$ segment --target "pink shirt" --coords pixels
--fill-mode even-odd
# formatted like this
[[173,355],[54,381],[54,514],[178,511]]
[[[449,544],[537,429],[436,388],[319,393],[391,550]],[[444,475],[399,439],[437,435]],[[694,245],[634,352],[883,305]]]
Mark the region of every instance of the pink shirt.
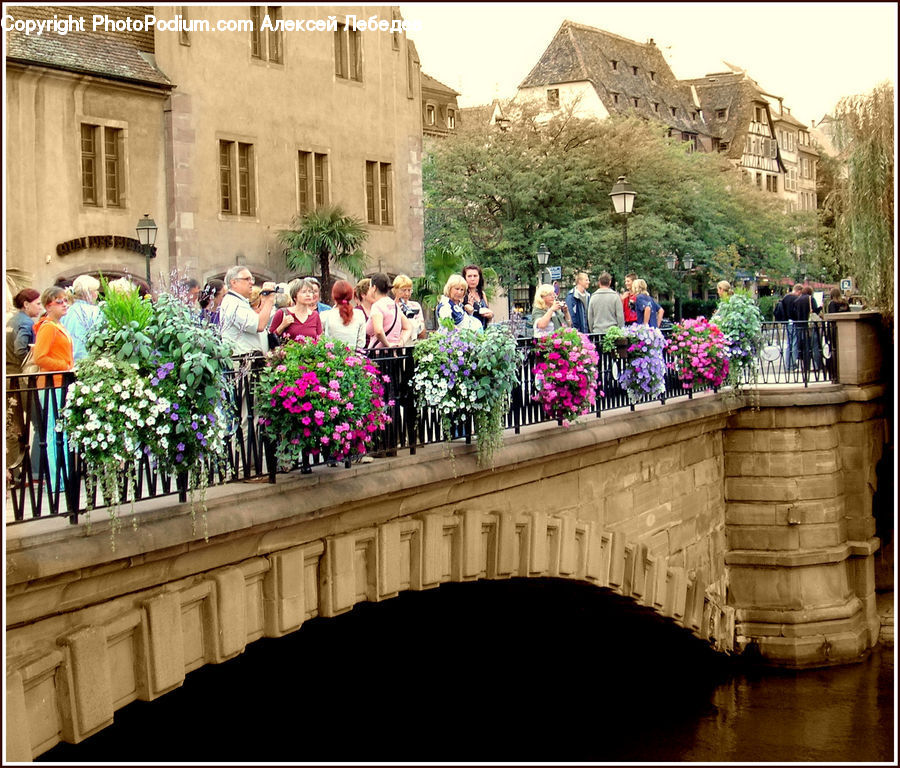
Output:
[[390,344],[398,344],[402,333],[402,323],[399,309],[391,297],[383,297],[372,305],[369,318],[366,327],[366,334],[371,337],[370,348],[381,348],[382,346],[379,340],[375,337],[372,316],[378,313],[382,316],[384,334]]

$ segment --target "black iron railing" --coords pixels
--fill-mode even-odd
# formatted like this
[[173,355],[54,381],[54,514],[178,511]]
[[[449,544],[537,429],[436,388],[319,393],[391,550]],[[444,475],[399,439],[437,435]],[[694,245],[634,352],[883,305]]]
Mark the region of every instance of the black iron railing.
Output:
[[[66,443],[64,434],[55,429],[73,373],[67,371],[52,378],[60,378],[60,386],[44,386],[46,375],[11,375],[6,377],[7,482],[7,524],[51,517],[67,517],[74,523],[86,509],[105,507],[105,499],[98,497],[97,482],[88,482],[91,469]],[[807,324],[765,323],[755,376],[757,385],[802,384],[837,381],[835,328],[833,322],[811,322]],[[239,358],[234,370],[226,373],[225,386],[235,408],[224,465],[208,468],[207,485],[253,480],[275,482],[277,474],[274,446],[256,425],[254,390],[262,357]],[[386,395],[395,402],[390,409],[392,420],[384,432],[376,434],[373,456],[391,456],[404,449],[414,454],[417,447],[445,440],[439,417],[432,409],[417,407],[412,384],[414,365],[411,347],[373,351],[370,355],[382,373],[389,377]],[[121,497],[124,503],[175,494],[183,501],[189,499],[187,477],[159,471],[148,457],[135,462],[135,473],[121,473]],[[518,433],[522,427],[547,421],[540,404],[533,400],[533,339],[520,339],[524,360],[506,417],[506,428]],[[600,353],[597,403],[593,414],[634,406],[617,380],[620,362],[613,354]],[[665,391],[658,400],[691,396],[701,388],[685,388],[673,370],[667,370]],[[472,426],[463,417],[454,425],[449,439],[472,440]],[[312,465],[327,460],[321,456],[304,456],[298,465]],[[600,336],[591,336],[599,350]]]

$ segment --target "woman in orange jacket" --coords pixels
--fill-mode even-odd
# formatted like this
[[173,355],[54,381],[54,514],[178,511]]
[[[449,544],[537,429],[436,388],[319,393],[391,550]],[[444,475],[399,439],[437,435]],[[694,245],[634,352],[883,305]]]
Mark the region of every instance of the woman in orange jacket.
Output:
[[[61,465],[60,456],[66,457],[65,436],[59,436],[55,430],[57,418],[63,402],[62,375],[56,374],[49,388],[46,376],[37,377],[37,388],[45,391],[36,393],[39,406],[34,415],[35,438],[32,443],[32,470],[37,480],[47,476],[50,492],[60,487],[68,474]],[[45,315],[35,323],[35,341],[33,349],[33,361],[43,371],[64,371],[72,368],[74,348],[72,340],[68,332],[59,322],[69,309],[65,288],[54,286],[42,292],[41,302],[46,311]]]

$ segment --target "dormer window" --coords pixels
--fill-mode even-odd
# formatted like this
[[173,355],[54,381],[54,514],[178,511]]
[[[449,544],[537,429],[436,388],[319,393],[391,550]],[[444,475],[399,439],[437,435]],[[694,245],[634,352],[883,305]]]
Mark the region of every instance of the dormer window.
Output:
[[633,75],[637,76],[638,72],[638,67],[636,66],[632,66]]
[[454,109],[448,109],[447,113],[448,129],[452,130],[456,128],[456,117]]
[[659,111],[659,103],[655,102],[653,104],[654,111],[658,113]]
[[435,107],[431,105],[426,105],[426,125],[432,126],[435,125]]
[[694,122],[697,118],[697,113],[698,112],[694,111],[692,112],[691,113],[691,118]]
[[559,88],[553,89],[547,89],[547,103],[549,107],[559,107]]
[[676,117],[677,112],[677,108],[675,107],[671,107],[671,113],[673,117]]
[[765,123],[766,121],[765,111],[764,107],[756,106],[754,109],[754,113],[755,121],[759,123]]
[[727,109],[718,109],[720,110],[716,110],[716,118],[722,120],[727,119]]
[[619,94],[614,92],[612,95],[614,105],[619,103]]
[[613,71],[617,71],[618,60],[611,60],[610,63]]

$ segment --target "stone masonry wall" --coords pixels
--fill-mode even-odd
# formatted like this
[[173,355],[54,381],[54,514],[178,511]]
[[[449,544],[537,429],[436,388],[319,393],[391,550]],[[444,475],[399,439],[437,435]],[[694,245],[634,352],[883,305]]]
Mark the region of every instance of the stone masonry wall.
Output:
[[736,645],[741,652],[752,646],[770,661],[797,667],[821,665],[856,658],[877,642],[879,627],[874,588],[874,553],[879,547],[872,510],[876,466],[883,443],[882,403],[873,397],[880,387],[860,388],[858,402],[842,402],[831,392],[815,392],[799,403],[794,395],[764,395],[760,411],[744,410],[730,417],[726,437],[725,485],[728,550],[729,604],[736,609]]
[[879,387],[834,386],[760,397],[760,409],[748,410],[740,400],[709,394],[690,400],[586,419],[568,429],[543,424],[508,437],[492,471],[476,466],[473,445],[436,446],[366,465],[279,477],[277,485],[235,484],[209,489],[206,530],[170,498],[142,502],[138,528],[124,523],[113,554],[102,513],[95,513],[91,531],[56,520],[14,527],[7,538],[7,760],[31,760],[60,741],[78,742],[111,723],[117,709],[136,699],[151,700],[181,685],[190,670],[231,658],[260,636],[277,637],[297,630],[308,617],[338,615],[361,601],[387,600],[405,589],[429,589],[448,581],[541,576],[579,579],[616,592],[664,615],[722,651],[757,649],[772,662],[796,665],[852,660],[874,642],[871,492],[882,433]]

